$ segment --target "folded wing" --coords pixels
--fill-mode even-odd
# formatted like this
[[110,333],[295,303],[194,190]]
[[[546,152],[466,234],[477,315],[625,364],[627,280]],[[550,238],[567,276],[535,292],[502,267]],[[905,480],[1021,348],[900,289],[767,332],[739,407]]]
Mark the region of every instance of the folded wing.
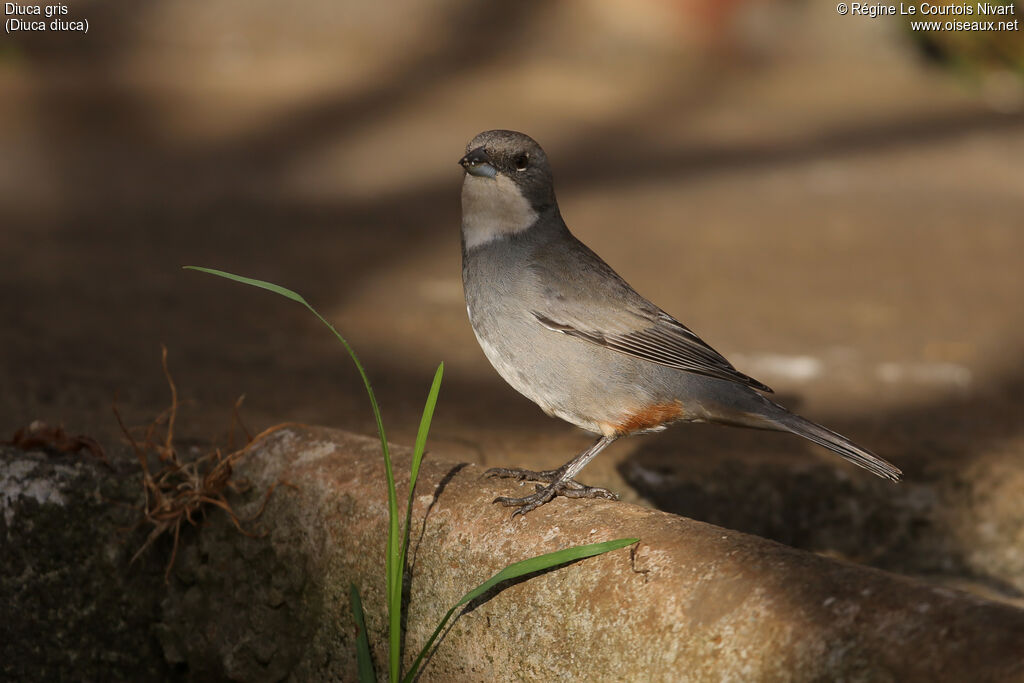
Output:
[[538,323],[553,331],[575,337],[626,355],[677,369],[735,382],[766,392],[773,392],[768,386],[738,371],[720,354],[684,325],[641,296],[609,266],[583,244],[570,237],[580,248],[549,250],[545,259],[536,259],[531,267],[534,272],[539,304],[531,310]]

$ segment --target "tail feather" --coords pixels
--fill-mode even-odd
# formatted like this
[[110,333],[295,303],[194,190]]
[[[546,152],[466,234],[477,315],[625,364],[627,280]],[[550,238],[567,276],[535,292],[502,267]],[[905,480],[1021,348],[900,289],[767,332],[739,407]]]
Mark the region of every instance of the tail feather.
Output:
[[855,444],[845,437],[822,426],[792,413],[786,412],[784,416],[777,416],[777,424],[785,430],[800,436],[835,452],[844,458],[880,477],[895,481],[900,481],[902,474],[901,470],[873,453]]

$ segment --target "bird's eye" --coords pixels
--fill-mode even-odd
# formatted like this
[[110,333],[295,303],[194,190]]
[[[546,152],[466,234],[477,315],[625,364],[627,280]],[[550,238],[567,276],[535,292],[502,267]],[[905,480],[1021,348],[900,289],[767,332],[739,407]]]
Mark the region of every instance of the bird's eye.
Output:
[[529,163],[529,156],[526,154],[522,154],[514,160],[516,170],[521,172],[527,170]]

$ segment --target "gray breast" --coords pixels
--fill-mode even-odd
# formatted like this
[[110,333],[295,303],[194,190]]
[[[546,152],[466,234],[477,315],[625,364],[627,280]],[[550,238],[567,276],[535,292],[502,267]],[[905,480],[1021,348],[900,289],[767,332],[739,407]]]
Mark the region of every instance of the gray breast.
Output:
[[472,326],[485,355],[501,376],[515,389],[538,404],[544,411],[593,432],[603,432],[602,424],[617,424],[643,406],[662,401],[671,401],[676,371],[622,355],[582,340],[552,331],[539,323],[533,313],[543,283],[536,282],[534,273],[527,267],[531,250],[543,247],[526,239],[503,239],[464,253],[463,276],[467,309]]

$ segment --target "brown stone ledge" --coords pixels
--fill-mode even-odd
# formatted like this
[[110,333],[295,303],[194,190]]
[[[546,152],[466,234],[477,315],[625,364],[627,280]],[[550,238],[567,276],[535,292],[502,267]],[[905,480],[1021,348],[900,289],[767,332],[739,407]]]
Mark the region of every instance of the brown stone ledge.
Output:
[[[408,663],[449,606],[465,592],[510,562],[569,546],[623,537],[641,538],[636,546],[593,558],[512,585],[456,620],[422,677],[430,681],[554,680],[1011,680],[1024,678],[1024,611],[869,568],[839,562],[726,529],[621,502],[558,499],[522,518],[491,502],[494,496],[520,490],[511,482],[483,479],[481,467],[444,462],[442,454],[428,454],[421,469],[413,515],[410,598],[405,658]],[[264,538],[243,537],[217,512],[197,536],[185,538],[157,632],[169,661],[187,664],[189,671],[249,680],[353,680],[355,669],[354,629],[347,600],[350,581],[361,589],[378,670],[386,662],[383,560],[387,512],[382,458],[376,440],[323,428],[290,425],[256,441],[236,472],[255,485],[242,510],[259,508],[262,489],[281,480],[295,486],[277,488],[258,524],[269,532]],[[394,449],[400,494],[407,480],[409,450]]]

